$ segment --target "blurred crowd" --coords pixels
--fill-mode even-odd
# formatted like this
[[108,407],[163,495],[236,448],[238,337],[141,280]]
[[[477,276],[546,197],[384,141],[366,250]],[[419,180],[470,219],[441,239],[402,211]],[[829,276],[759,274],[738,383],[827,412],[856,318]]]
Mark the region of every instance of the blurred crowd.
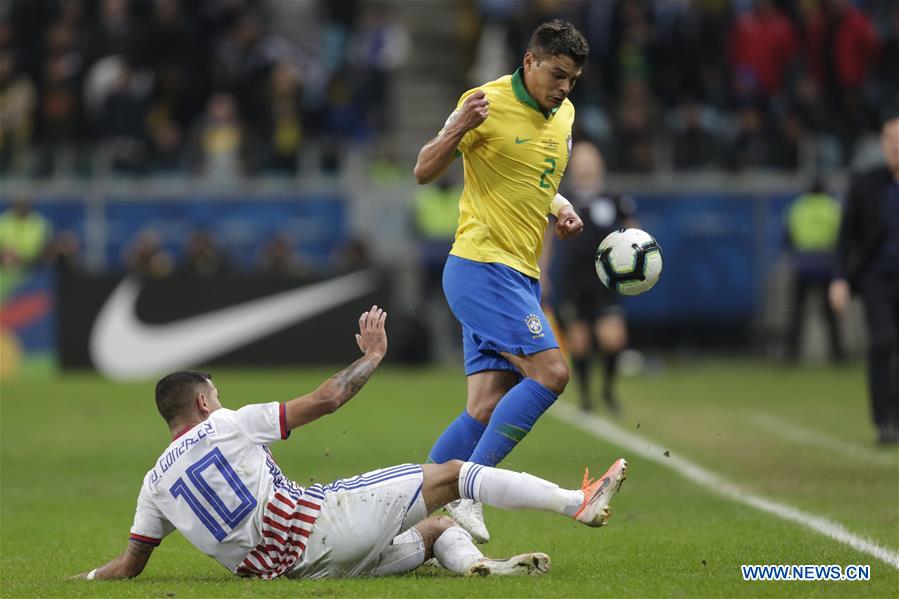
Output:
[[[355,239],[348,240],[338,246],[327,260],[313,260],[303,255],[295,238],[287,233],[279,233],[261,243],[251,261],[238,260],[227,251],[226,247],[216,235],[208,230],[198,229],[191,232],[180,246],[166,244],[161,234],[153,228],[145,228],[137,233],[124,248],[121,258],[121,265],[127,273],[143,277],[163,278],[173,274],[184,274],[196,277],[207,278],[238,274],[252,274],[286,278],[328,276],[354,271],[371,265],[368,249],[364,243]],[[51,254],[51,260],[55,259],[58,267],[58,255]]]
[[803,166],[818,169],[853,165],[865,137],[875,140],[882,118],[899,108],[899,4],[894,0],[616,0],[600,1],[528,0],[478,0],[474,47],[479,48],[469,56],[474,84],[484,63],[518,61],[535,25],[557,15],[576,24],[589,40],[591,55],[572,98],[578,111],[576,123],[581,135],[600,145],[612,171],[647,172],[666,165],[678,170],[767,168],[792,172]]
[[[406,0],[10,0],[0,4],[0,173],[30,176],[106,174],[187,174],[218,178],[264,174],[294,174],[306,168],[337,173],[349,147],[373,148],[375,156],[392,155],[387,143],[397,124],[389,109],[395,71],[407,61],[412,45],[399,11]],[[613,172],[720,169],[818,170],[856,165],[885,114],[899,107],[899,4],[894,0],[460,0],[434,3],[435,17],[452,19],[463,33],[458,59],[473,86],[510,70],[519,62],[529,36],[538,23],[559,16],[575,23],[590,42],[591,56],[572,98],[578,108],[577,137],[594,141],[602,150]],[[420,52],[456,51],[419,38]],[[432,73],[427,76],[455,79],[455,73]]]
[[0,4],[0,173],[36,176],[65,173],[83,175],[109,170],[126,174],[179,173],[225,176],[296,172],[307,148],[315,147],[314,166],[324,171],[337,170],[345,144],[364,143],[390,125],[386,103],[390,72],[405,59],[408,37],[379,3],[363,3],[355,0],[283,2],[254,0],[12,0]]
[[[233,248],[215,232],[205,228],[190,227],[184,238],[165,236],[159,228],[145,225],[123,244],[120,255],[113,257],[103,272],[126,272],[140,277],[163,278],[173,274],[184,274],[204,278],[238,274],[254,274],[285,278],[328,276],[353,271],[371,266],[372,262],[368,246],[364,241],[351,237],[336,244],[330,255],[313,257],[303,254],[301,239],[286,229],[262,240],[252,248],[243,247]],[[0,278],[38,268],[51,268],[59,272],[78,273],[89,271],[81,238],[75,231],[67,229],[57,231],[50,220],[34,208],[31,198],[19,195],[0,215]]]

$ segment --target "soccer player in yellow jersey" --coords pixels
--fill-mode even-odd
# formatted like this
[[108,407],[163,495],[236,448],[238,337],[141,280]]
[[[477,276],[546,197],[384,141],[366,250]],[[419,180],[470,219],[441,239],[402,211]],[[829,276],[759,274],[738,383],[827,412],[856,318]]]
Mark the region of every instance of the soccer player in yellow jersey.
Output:
[[[437,179],[458,155],[464,158],[464,187],[460,201],[460,216],[454,244],[444,270],[443,283],[446,299],[463,328],[463,344],[468,397],[466,407],[437,440],[428,460],[440,464],[456,458],[492,467],[500,462],[531,429],[537,420],[564,390],[570,377],[567,364],[541,307],[538,264],[549,213],[556,215],[555,234],[563,240],[581,232],[584,225],[571,206],[557,191],[569,157],[574,108],[567,98],[580,75],[589,50],[584,37],[569,23],[556,20],[539,25],[530,39],[521,69],[465,93],[437,136],[422,147],[413,173],[421,185]],[[479,541],[489,540],[480,505],[465,500],[447,507],[451,515]],[[626,464],[621,459],[608,475],[623,477]],[[605,493],[614,493],[619,486],[611,485]]]

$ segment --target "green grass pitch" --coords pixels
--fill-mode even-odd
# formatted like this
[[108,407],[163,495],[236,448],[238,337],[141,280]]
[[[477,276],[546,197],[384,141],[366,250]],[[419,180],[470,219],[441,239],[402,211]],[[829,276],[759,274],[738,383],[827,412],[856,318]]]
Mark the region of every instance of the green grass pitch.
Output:
[[[287,596],[496,597],[899,596],[899,571],[884,562],[803,527],[722,498],[664,466],[634,455],[547,415],[502,465],[577,487],[586,464],[599,474],[617,456],[630,457],[629,477],[614,505],[609,527],[592,530],[553,514],[485,510],[494,540],[484,548],[490,556],[544,550],[554,561],[547,577],[526,579],[461,579],[429,567],[405,576],[380,579],[313,581],[238,579],[173,533],[157,548],[144,574],[134,581],[102,582],[68,581],[66,576],[101,565],[125,547],[141,478],[169,441],[152,399],[153,382],[117,385],[84,373],[41,382],[7,382],[0,385],[0,484],[0,594],[5,597],[283,597]],[[899,552],[899,452],[873,446],[861,366],[771,371],[761,364],[734,361],[670,366],[652,376],[623,379],[620,391],[626,413],[615,422],[755,493],[831,520],[889,550]],[[463,406],[465,383],[460,371],[409,370],[387,367],[346,407],[271,447],[286,474],[299,482],[326,481],[397,463],[423,460],[435,437]],[[248,403],[288,399],[314,388],[332,370],[221,370],[213,373],[226,406],[235,408]],[[740,564],[871,564],[870,582],[743,582]],[[576,397],[573,383],[566,401]]]

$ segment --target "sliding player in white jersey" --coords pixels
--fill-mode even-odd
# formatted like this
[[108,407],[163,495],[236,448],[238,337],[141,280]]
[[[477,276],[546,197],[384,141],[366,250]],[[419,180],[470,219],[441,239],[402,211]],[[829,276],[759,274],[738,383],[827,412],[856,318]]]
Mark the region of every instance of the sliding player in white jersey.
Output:
[[133,577],[141,573],[156,545],[177,528],[193,545],[239,576],[266,578],[284,576],[306,578],[391,575],[413,570],[432,556],[449,571],[470,575],[541,574],[549,568],[549,557],[540,553],[527,553],[505,560],[486,559],[473,543],[470,535],[445,516],[427,516],[451,501],[464,497],[505,509],[531,508],[566,514],[590,526],[603,526],[609,515],[608,503],[624,479],[626,464],[621,458],[596,482],[585,479],[581,490],[566,490],[534,476],[458,461],[436,464],[396,466],[337,481],[303,488],[284,477],[265,445],[288,436],[291,430],[331,413],[355,395],[373,373],[387,350],[386,313],[375,307],[361,315],[356,340],[364,356],[308,394],[283,403],[252,404],[235,411],[223,408],[209,374],[180,371],[162,378],[156,386],[156,404],[174,439],[143,480],[127,550],[109,563],[77,576],[91,580]]

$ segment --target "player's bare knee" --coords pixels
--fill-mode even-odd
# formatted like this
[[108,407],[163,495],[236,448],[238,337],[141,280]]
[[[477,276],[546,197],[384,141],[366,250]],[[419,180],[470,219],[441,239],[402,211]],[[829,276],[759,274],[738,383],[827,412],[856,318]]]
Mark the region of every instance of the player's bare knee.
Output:
[[453,519],[445,515],[432,516],[435,520],[433,524],[435,534],[435,538],[439,536],[448,529],[458,525]]
[[591,341],[589,328],[582,322],[579,321],[574,323],[570,326],[568,331],[569,347],[572,355],[576,357],[583,357],[589,354],[591,349]]
[[597,329],[597,339],[600,350],[604,353],[616,353],[621,351],[627,346],[627,330],[623,323],[612,322],[614,323],[601,324]]
[[625,336],[608,336],[608,337],[601,339],[598,344],[601,352],[605,354],[614,354],[623,351],[627,345]]
[[425,475],[435,487],[450,487],[457,486],[463,461],[456,459],[439,464],[427,464],[425,467]]
[[560,395],[565,389],[569,381],[569,370],[567,364],[563,361],[559,360],[551,363],[542,368],[538,376],[537,380],[546,387],[557,395]]
[[483,405],[475,405],[467,408],[468,413],[476,420],[483,424],[487,424],[489,421],[495,408],[495,405],[481,404]]
[[462,460],[454,459],[441,464],[441,467],[445,470],[445,474],[447,479],[457,481],[460,474],[461,468],[464,462]]
[[458,483],[463,463],[461,460],[455,459],[442,464],[442,481],[448,491],[454,494],[458,493]]
[[504,393],[484,393],[480,394],[476,397],[470,397],[466,405],[466,410],[471,417],[483,424],[487,424],[489,421],[496,406]]
[[433,548],[438,538],[448,529],[459,525],[447,515],[433,515],[419,523],[415,527],[422,539],[425,549],[425,560],[434,557]]
[[430,514],[450,502],[459,499],[459,477],[462,464],[461,460],[451,460],[444,463],[438,464],[430,463],[422,465],[423,475],[422,496]]

